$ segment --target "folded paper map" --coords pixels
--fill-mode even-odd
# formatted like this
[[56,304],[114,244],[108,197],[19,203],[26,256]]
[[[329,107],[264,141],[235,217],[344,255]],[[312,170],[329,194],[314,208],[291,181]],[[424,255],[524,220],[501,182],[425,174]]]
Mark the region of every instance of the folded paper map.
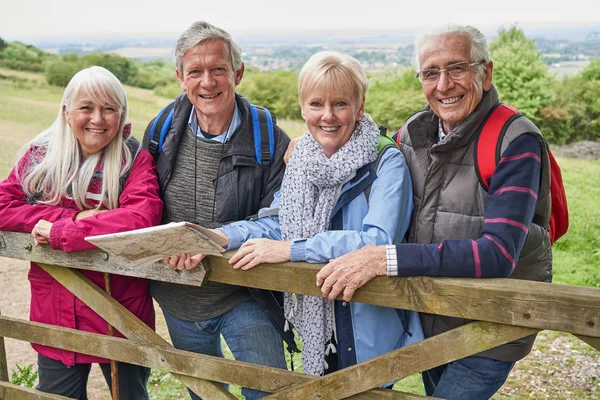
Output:
[[188,222],[177,222],[158,226],[110,234],[90,236],[84,239],[106,252],[111,256],[119,256],[138,265],[148,265],[160,260],[165,256],[179,255],[183,253],[196,254],[220,255],[226,250],[222,247],[227,246],[227,241],[207,228]]

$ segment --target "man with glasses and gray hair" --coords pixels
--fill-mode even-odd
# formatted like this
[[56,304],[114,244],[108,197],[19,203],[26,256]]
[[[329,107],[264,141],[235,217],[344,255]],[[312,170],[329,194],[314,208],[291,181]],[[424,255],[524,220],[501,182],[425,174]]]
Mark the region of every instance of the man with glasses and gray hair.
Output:
[[[331,261],[317,275],[317,284],[321,286],[323,295],[332,300],[342,293],[345,301],[349,301],[355,290],[377,275],[400,276],[433,276],[487,278],[499,277],[543,281],[551,281],[552,252],[548,230],[534,222],[534,215],[541,215],[548,220],[550,214],[548,152],[546,143],[537,127],[523,116],[509,123],[503,139],[500,158],[487,191],[481,185],[475,168],[477,137],[487,116],[498,104],[498,94],[492,83],[493,66],[485,38],[479,30],[471,26],[448,25],[436,29],[418,38],[415,49],[415,66],[428,106],[408,119],[399,132],[401,149],[406,158],[414,185],[414,207],[407,243],[383,246],[367,246]],[[535,335],[422,372],[426,395],[450,399],[488,399],[502,386],[515,362],[530,353]],[[420,318],[427,338],[466,324],[469,320],[422,313]]]

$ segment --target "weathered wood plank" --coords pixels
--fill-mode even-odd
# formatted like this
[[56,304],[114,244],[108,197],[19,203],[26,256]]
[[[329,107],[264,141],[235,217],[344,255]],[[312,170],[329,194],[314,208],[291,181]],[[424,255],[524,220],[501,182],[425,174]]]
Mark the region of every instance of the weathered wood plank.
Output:
[[[171,345],[141,321],[127,309],[111,297],[99,287],[86,278],[81,272],[62,267],[44,264],[38,265],[47,272],[103,318],[126,337],[143,342],[152,343],[158,345],[171,347]],[[218,383],[196,379],[184,375],[174,374],[174,376],[200,396],[205,398],[218,399],[236,399],[223,386]]]
[[[592,337],[600,337],[600,289],[527,281],[500,279],[461,279],[420,277],[408,278],[378,277],[357,291],[354,297],[355,301],[445,315],[533,328],[561,331]],[[101,252],[64,253],[52,250],[47,246],[33,247],[30,234],[0,232],[6,243],[5,249],[0,249],[0,256],[52,263],[71,267],[123,274],[197,286],[202,284],[194,270],[177,272],[158,263],[146,268],[134,268],[115,258],[103,261]],[[319,289],[314,285],[315,275],[321,264],[293,263],[262,265],[249,271],[232,270],[225,258],[209,257],[213,268],[209,275],[209,280],[218,282],[314,295],[320,295]]]
[[538,332],[534,329],[482,322],[474,322],[398,350],[393,351],[365,362],[316,379],[310,382],[285,389],[266,397],[265,399],[290,400],[344,398],[394,380],[456,360]]
[[[77,352],[134,364],[208,380],[231,383],[271,392],[315,379],[311,376],[279,369],[178,350],[170,347],[113,337],[16,319],[16,318],[0,316],[0,335]],[[403,393],[386,390],[374,390],[351,398],[373,400],[382,398],[397,399],[405,398]]]
[[166,267],[160,262],[141,268],[130,262],[118,257],[109,257],[107,253],[97,250],[68,253],[50,248],[48,245],[35,246],[31,234],[0,231],[0,238],[4,243],[4,247],[0,246],[0,256],[74,268],[145,278],[187,285],[200,286],[206,277],[205,271],[201,267],[188,271],[176,271]]
[[[7,359],[4,338],[0,336],[0,382],[9,382],[9,377]],[[0,311],[0,317],[1,315],[1,309]]]
[[53,394],[46,393],[30,388],[23,387],[9,383],[5,382],[0,382],[0,400],[69,400],[69,398]]
[[[600,289],[511,279],[465,279],[420,277],[404,278],[377,277],[356,292],[353,301],[471,319],[539,329],[547,329],[600,337]],[[320,296],[320,290],[315,284],[315,275],[321,266],[302,263],[264,264],[247,271],[233,270],[224,259],[210,258],[212,269],[209,280],[219,282]]]
[[592,347],[599,351],[600,351],[600,338],[596,337],[592,337],[580,335],[574,335],[577,337],[588,344]]

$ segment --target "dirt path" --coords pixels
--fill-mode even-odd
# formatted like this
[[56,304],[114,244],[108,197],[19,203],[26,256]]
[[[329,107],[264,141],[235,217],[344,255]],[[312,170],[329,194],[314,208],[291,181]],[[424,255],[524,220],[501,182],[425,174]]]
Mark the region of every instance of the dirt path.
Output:
[[[3,315],[28,320],[29,314],[30,291],[27,277],[29,262],[0,257],[0,311]],[[24,366],[37,363],[37,354],[28,342],[5,338],[5,344],[9,374],[16,369],[16,365]],[[98,365],[93,365],[88,384],[88,396],[90,400],[110,400],[110,393]],[[161,312],[157,310],[157,332],[164,337],[168,337],[165,323]],[[155,309],[159,309],[155,303]]]

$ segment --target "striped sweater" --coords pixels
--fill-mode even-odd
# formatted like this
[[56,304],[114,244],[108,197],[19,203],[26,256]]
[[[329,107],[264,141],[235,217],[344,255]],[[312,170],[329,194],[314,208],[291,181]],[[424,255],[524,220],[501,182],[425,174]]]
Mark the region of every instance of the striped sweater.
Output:
[[511,143],[503,154],[492,178],[484,212],[484,223],[478,240],[466,239],[450,239],[434,244],[400,244],[395,246],[395,252],[388,252],[388,275],[407,276],[436,276],[489,278],[510,276],[515,266],[528,233],[528,228],[534,216],[541,178],[541,145],[533,135],[524,134]]

